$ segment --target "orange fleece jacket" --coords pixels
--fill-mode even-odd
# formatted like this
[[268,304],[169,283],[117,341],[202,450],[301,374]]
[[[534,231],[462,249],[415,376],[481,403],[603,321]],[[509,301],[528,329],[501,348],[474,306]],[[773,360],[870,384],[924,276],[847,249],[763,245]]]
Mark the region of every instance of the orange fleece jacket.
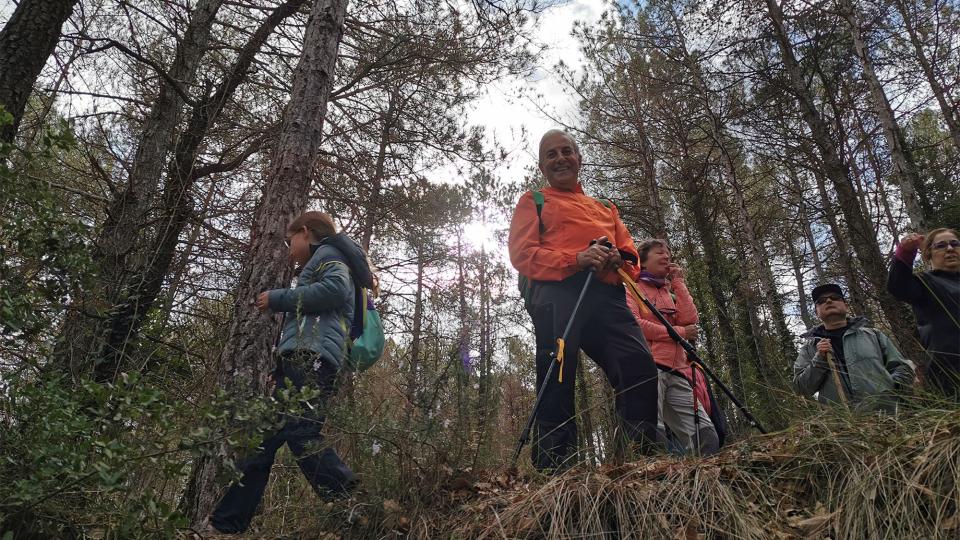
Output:
[[[590,240],[605,236],[618,249],[637,258],[637,252],[633,239],[620,219],[616,207],[607,208],[603,203],[584,194],[579,183],[574,191],[560,190],[549,186],[542,189],[544,200],[541,217],[545,230],[540,234],[536,205],[531,192],[527,192],[520,198],[512,218],[509,237],[509,251],[512,264],[523,275],[535,281],[560,281],[573,275],[579,271],[576,261],[576,254],[588,248]],[[616,271],[607,270],[599,274],[598,279],[613,286],[622,282]],[[639,275],[639,267],[624,260],[624,270],[636,280]]]

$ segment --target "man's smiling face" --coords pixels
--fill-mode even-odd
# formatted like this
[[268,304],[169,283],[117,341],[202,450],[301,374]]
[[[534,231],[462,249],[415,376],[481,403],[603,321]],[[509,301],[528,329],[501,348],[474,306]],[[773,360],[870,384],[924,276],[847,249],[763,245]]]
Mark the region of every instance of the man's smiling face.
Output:
[[573,190],[576,186],[581,165],[581,156],[575,143],[569,135],[561,132],[549,133],[541,140],[539,150],[539,168],[550,185],[556,188],[566,190]]

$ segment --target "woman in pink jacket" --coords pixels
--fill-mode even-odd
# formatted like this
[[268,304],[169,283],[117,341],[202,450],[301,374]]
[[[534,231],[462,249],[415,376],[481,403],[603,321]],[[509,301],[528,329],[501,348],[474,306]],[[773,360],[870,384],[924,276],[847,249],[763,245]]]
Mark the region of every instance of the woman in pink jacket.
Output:
[[[643,313],[631,295],[627,295],[628,303],[651,348],[653,357],[658,369],[659,421],[672,431],[686,451],[706,455],[718,452],[719,439],[709,414],[710,401],[702,385],[692,385],[693,370],[682,347],[671,338],[666,329],[651,313]],[[648,239],[637,245],[642,272],[637,283],[645,295],[687,341],[694,342],[698,336],[698,312],[684,281],[684,270],[672,262],[669,248],[664,240]]]

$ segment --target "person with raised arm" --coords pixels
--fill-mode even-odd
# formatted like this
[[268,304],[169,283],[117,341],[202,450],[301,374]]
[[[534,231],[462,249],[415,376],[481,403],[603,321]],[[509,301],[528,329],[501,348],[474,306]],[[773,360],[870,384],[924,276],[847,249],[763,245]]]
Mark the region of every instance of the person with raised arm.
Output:
[[[896,298],[907,303],[912,307],[917,323],[921,343],[927,354],[924,364],[924,385],[955,401],[960,401],[960,238],[955,230],[947,228],[938,228],[926,234],[909,234],[900,240],[891,263],[887,285],[888,291]],[[928,269],[914,274],[914,260],[918,251]]]

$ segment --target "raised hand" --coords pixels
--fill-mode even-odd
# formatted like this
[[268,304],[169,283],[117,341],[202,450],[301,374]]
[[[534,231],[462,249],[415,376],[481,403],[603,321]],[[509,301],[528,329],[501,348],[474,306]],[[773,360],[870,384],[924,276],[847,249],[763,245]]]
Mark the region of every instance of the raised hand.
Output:
[[919,233],[911,233],[906,235],[901,239],[899,243],[904,249],[909,250],[918,250],[921,244],[924,239],[924,235]]

